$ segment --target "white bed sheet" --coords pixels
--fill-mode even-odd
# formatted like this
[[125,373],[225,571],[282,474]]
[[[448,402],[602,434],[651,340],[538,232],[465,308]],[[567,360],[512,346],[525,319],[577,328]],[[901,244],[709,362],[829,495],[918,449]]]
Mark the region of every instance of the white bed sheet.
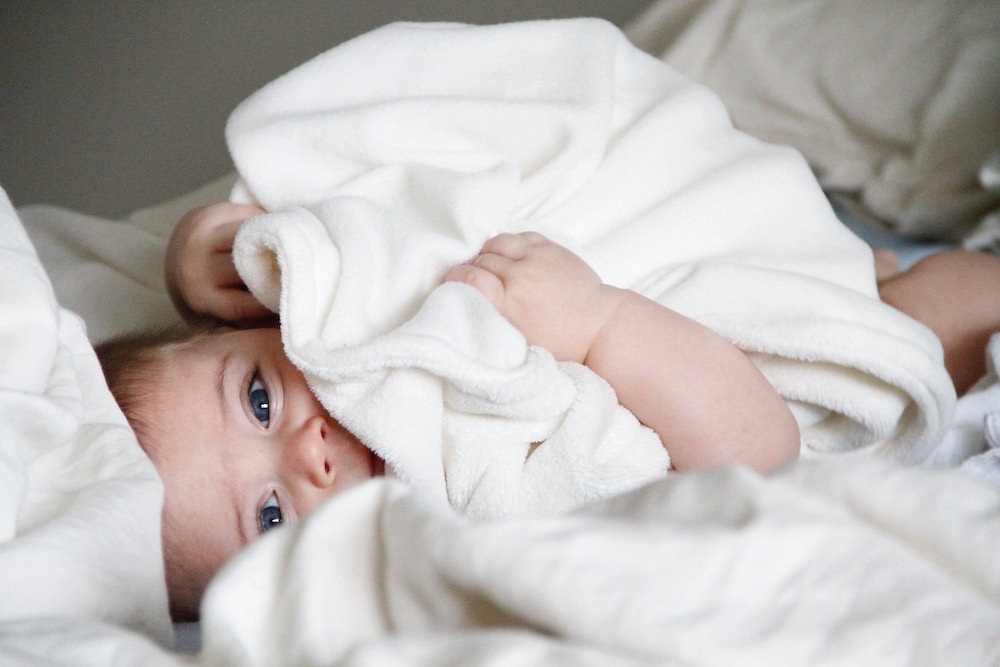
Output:
[[957,241],[1000,252],[1000,187],[995,176],[1000,155],[1000,108],[995,97],[1000,85],[1000,4],[992,0],[881,0],[831,0],[804,3],[797,0],[658,0],[626,27],[626,32],[637,45],[711,88],[724,100],[737,126],[762,139],[795,146],[808,159],[825,188],[839,193],[861,212],[899,234]]
[[5,358],[0,366],[0,594],[0,626],[19,620],[44,618],[101,620],[135,630],[169,645],[171,638],[159,534],[162,485],[109,392],[80,317],[60,307],[30,241],[6,195],[0,190],[0,348]]

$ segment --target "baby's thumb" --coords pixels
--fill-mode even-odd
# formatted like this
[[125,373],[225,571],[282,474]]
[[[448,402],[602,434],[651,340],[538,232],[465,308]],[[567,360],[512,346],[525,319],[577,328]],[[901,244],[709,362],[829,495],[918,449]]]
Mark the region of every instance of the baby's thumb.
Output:
[[249,292],[244,289],[234,288],[224,290],[224,298],[219,302],[219,306],[215,315],[221,319],[236,324],[245,325],[267,320],[277,320],[277,315],[265,307]]
[[461,282],[469,285],[484,295],[495,307],[499,308],[503,301],[504,291],[503,283],[497,275],[480,267],[469,264],[460,264],[449,270],[445,277],[445,282]]

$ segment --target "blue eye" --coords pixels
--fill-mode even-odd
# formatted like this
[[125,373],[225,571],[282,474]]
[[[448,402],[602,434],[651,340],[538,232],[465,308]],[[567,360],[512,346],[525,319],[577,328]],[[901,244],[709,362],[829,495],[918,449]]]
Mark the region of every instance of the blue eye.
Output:
[[266,388],[259,378],[259,374],[255,373],[248,389],[248,401],[251,412],[256,419],[265,427],[269,426],[270,416],[270,399]]
[[259,529],[262,534],[281,525],[283,521],[282,512],[276,494],[272,492],[261,508],[258,515]]

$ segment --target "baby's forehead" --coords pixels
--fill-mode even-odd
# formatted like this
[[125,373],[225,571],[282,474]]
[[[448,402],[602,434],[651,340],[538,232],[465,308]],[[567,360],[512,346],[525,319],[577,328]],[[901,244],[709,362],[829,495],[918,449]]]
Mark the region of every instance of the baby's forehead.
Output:
[[163,358],[169,364],[188,364],[208,360],[217,360],[242,349],[251,349],[258,347],[250,340],[239,340],[238,332],[223,330],[198,335],[186,340],[173,342],[164,345],[160,350]]
[[151,441],[156,441],[157,447],[144,448],[151,454],[167,445],[169,451],[177,434],[192,422],[217,424],[222,420],[213,395],[221,379],[221,369],[226,359],[227,349],[207,340],[172,343],[160,349],[152,362],[139,398],[140,417],[146,420]]
[[151,446],[146,449],[165,485],[165,513],[178,515],[176,530],[179,534],[198,533],[197,527],[186,525],[187,520],[202,517],[199,523],[213,525],[221,507],[229,507],[233,493],[230,475],[232,469],[231,440],[222,402],[218,390],[217,353],[213,351],[204,354],[190,349],[178,349],[164,364],[166,372],[161,383],[147,398],[147,415]]
[[237,351],[254,352],[270,348],[276,344],[280,346],[280,330],[273,328],[235,329],[227,327],[221,327],[179,343],[183,349],[216,356]]

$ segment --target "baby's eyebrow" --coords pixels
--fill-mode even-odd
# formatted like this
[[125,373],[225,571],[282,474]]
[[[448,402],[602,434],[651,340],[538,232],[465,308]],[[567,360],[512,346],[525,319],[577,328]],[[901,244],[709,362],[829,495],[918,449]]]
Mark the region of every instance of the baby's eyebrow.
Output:
[[220,414],[224,416],[227,414],[226,406],[225,387],[225,380],[231,361],[233,355],[233,351],[228,351],[221,359],[217,369],[216,386],[220,410]]
[[[225,392],[225,381],[234,356],[233,351],[228,351],[220,360],[217,371],[215,383],[219,406],[219,415],[223,421],[227,421],[229,415]],[[242,519],[242,515],[240,504],[240,494],[234,492],[231,485],[233,476],[228,476],[230,482],[228,486],[229,490],[228,494],[231,500],[232,520],[236,525],[241,544],[245,546],[249,542],[245,524]]]

